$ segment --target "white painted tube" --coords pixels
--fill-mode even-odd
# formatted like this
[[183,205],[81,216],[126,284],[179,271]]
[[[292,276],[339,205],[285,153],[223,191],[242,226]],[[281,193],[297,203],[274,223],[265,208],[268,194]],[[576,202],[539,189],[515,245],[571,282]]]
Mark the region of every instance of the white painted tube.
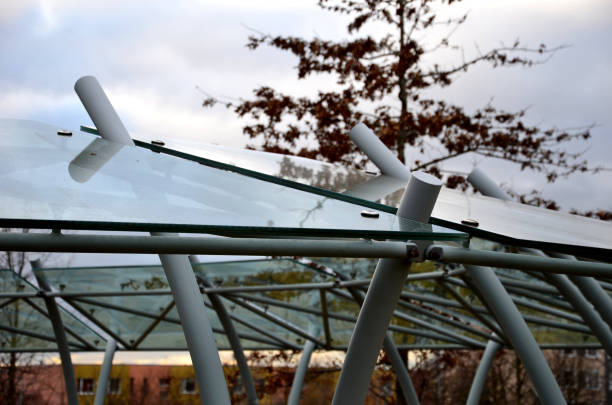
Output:
[[437,198],[442,186],[442,182],[436,177],[424,172],[416,171],[412,173],[397,211],[397,216],[414,220],[425,223],[429,221],[430,215],[435,205]]
[[99,133],[104,139],[121,144],[133,146],[134,144],[129,134],[96,78],[92,76],[84,76],[76,81],[74,88],[81,101],[97,129]]
[[511,197],[504,191],[479,168],[475,168],[469,175],[466,180],[475,187],[479,191],[484,195],[500,199],[501,200],[511,200]]
[[384,144],[365,124],[359,123],[350,131],[349,136],[359,148],[379,169],[382,173],[400,179],[408,180],[410,176],[410,171]]

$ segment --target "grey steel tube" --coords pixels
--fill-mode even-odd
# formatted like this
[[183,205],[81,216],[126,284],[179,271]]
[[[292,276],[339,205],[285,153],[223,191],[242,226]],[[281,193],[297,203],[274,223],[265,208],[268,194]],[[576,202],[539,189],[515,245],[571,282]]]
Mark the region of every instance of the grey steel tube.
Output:
[[518,254],[461,248],[446,246],[434,245],[429,247],[426,253],[427,258],[448,263],[456,263],[507,268],[555,273],[608,277],[612,277],[612,265],[604,263],[578,261]]
[[545,274],[547,278],[572,305],[581,316],[584,321],[589,327],[593,333],[601,343],[608,354],[612,354],[612,333],[609,327],[593,309],[589,303],[574,284],[572,284],[565,275],[553,274]]
[[94,401],[94,405],[104,405],[110,374],[112,367],[112,363],[116,349],[117,345],[115,339],[110,339],[107,343],[103,360],[98,380]]
[[471,386],[466,403],[466,405],[479,405],[481,396],[484,387],[487,375],[496,353],[503,346],[494,340],[489,340],[478,367]]
[[212,330],[198,285],[189,260],[187,256],[179,255],[160,254],[159,256],[172,292],[183,328],[196,376],[200,392],[200,399],[203,404],[209,404],[230,405],[230,400],[222,367]]
[[[580,290],[584,296],[594,307],[607,324],[609,328],[612,328],[612,300],[609,295],[605,292],[600,284],[591,277],[585,277],[572,275],[568,277]],[[577,262],[581,264],[585,262]],[[612,352],[607,352],[611,354],[612,356]]]
[[522,362],[533,384],[535,390],[541,402],[545,404],[565,404],[566,402],[550,368],[545,359],[537,343],[527,325],[498,278],[491,269],[468,265],[467,270],[474,283],[488,304]]
[[75,84],[74,89],[97,129],[99,133],[104,139],[121,144],[134,146],[134,144],[126,129],[102,88],[96,78],[92,76],[84,76],[77,80]]
[[0,233],[0,248],[12,251],[92,253],[141,253],[164,254],[201,254],[289,256],[344,257],[373,258],[383,257],[388,258],[410,258],[416,245],[410,243],[395,241],[361,241],[294,239],[225,238],[165,236],[151,237],[147,236],[46,234]]
[[[70,351],[59,309],[54,298],[45,296],[44,299],[50,321],[51,321],[57,345],[62,367],[68,405],[78,405],[77,389],[73,366],[71,360]],[[45,280],[34,273],[40,288],[44,291],[50,291],[50,287]],[[41,260],[35,260],[31,262],[32,268],[42,268]]]
[[[380,259],[371,282],[353,332],[333,399],[332,405],[359,404],[364,402],[371,376],[391,318],[409,271],[409,261],[397,259]],[[438,179],[425,173],[413,173],[409,180],[403,197],[397,212],[397,216],[423,222],[427,222],[434,206],[442,184]]]
[[[569,278],[565,275],[548,274],[547,278],[565,297],[582,317],[600,341],[608,354],[612,356],[612,330],[612,311],[612,300],[599,283],[592,278],[570,274]],[[476,167],[468,177],[468,181],[484,194],[504,200],[511,200],[510,196],[506,193],[482,171]],[[575,257],[567,255],[551,253],[551,256],[576,261]],[[527,249],[533,253],[544,256],[544,252],[534,249]],[[595,312],[587,300],[593,304],[598,313]],[[579,291],[572,285],[569,280],[578,287]],[[602,319],[608,324],[605,324]]]
[[[237,332],[229,314],[223,303],[217,294],[209,293],[207,295],[217,315],[234,354],[235,359],[238,366],[242,382],[245,389],[248,405],[258,405],[258,400],[253,378],[251,373]],[[207,287],[212,287],[212,283],[203,277],[199,277],[200,281]],[[188,256],[192,265],[198,263],[197,256]]]
[[387,332],[383,342],[383,347],[390,360],[393,369],[407,404],[408,405],[419,405],[419,400],[404,361],[401,356],[397,347],[393,341],[391,333]]
[[[316,345],[312,340],[307,340],[303,348],[301,357],[295,373],[287,403],[287,405],[298,405],[299,403],[303,385],[312,353],[316,347]],[[309,334],[314,335],[318,335],[318,329],[310,327]]]
[[481,170],[479,168],[475,168],[469,175],[466,180],[475,187],[479,191],[484,195],[507,201],[510,201],[512,198]]
[[[383,348],[389,357],[392,368],[408,405],[419,405],[419,400],[409,375],[408,370],[397,348],[390,332],[386,332],[383,343]],[[350,294],[360,307],[362,306],[366,295],[361,291],[354,287],[347,287]],[[350,280],[347,276],[342,273],[336,271],[332,271],[337,279],[344,280]]]
[[384,174],[400,179],[407,180],[410,178],[410,170],[397,159],[397,158],[374,133],[374,132],[361,122],[351,129],[349,135],[351,139],[368,157],[380,170]]

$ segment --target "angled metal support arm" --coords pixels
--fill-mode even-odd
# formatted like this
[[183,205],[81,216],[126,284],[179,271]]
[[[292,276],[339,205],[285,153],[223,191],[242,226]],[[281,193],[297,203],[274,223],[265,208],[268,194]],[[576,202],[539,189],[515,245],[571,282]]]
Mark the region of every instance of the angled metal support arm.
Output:
[[[391,333],[388,331],[385,335],[383,343],[383,348],[390,360],[392,367],[405,399],[408,405],[419,405],[418,395],[417,395],[406,366],[399,351],[396,346]],[[365,298],[365,293],[353,287],[349,287],[348,290],[350,294],[360,307],[362,306]],[[349,278],[341,273],[334,271],[337,278],[345,280]]]
[[[380,259],[360,312],[350,343],[333,399],[333,405],[364,403],[370,379],[389,324],[409,270],[409,264],[406,260],[392,259]],[[410,178],[398,210],[397,216],[427,223],[441,187],[441,182],[433,176],[423,173],[414,173]]]
[[[64,331],[68,334],[73,338],[79,341],[83,346],[83,347],[88,349],[92,351],[96,351],[96,347],[89,342],[77,333],[70,329],[68,326],[64,325]],[[40,313],[46,317],[50,317],[49,313],[30,299],[25,297],[23,300],[30,306]]]
[[494,336],[500,337],[504,336],[498,326],[484,316],[478,312],[474,310],[473,305],[470,303],[456,291],[441,280],[437,283],[440,285],[447,291],[468,311],[473,314],[475,318],[479,320],[482,324],[489,328],[493,333],[494,331]]
[[497,351],[503,347],[493,339],[488,341],[488,343],[482,357],[472,383],[466,403],[466,405],[479,405],[481,396],[486,380],[486,377]]
[[104,405],[109,380],[112,367],[112,363],[116,349],[117,345],[115,340],[110,339],[107,343],[103,360],[98,380],[94,401],[94,405]]
[[590,304],[580,292],[577,287],[568,280],[567,276],[555,274],[548,274],[547,277],[550,281],[563,295],[572,305],[581,316],[584,321],[602,344],[608,354],[612,354],[612,333],[609,327],[601,318],[598,313],[594,311]]
[[159,255],[159,256],[171,290],[183,329],[193,364],[199,388],[201,403],[222,404],[230,405],[230,400],[222,366],[213,334],[212,328],[207,315],[202,296],[188,256],[184,255]]
[[518,355],[526,370],[541,401],[547,404],[566,404],[565,400],[552,372],[545,359],[537,343],[523,318],[499,280],[491,269],[474,266],[467,266],[468,273],[481,294],[487,302],[505,333]]
[[[612,301],[599,283],[592,278],[576,275],[567,276],[563,274],[548,274],[543,274],[549,283],[555,286],[558,290],[579,314],[602,344],[608,354],[612,356],[612,314],[610,310],[612,306]],[[468,177],[468,181],[484,194],[504,200],[511,200],[510,196],[505,192],[481,170],[475,169]],[[566,255],[553,254],[551,256],[576,261],[575,257]],[[541,256],[546,256],[542,251],[534,249],[526,249],[531,253]],[[588,301],[598,310],[594,311]]]
[[[504,344],[503,340],[496,336],[489,335],[481,330],[467,325],[475,322],[475,318],[468,318],[464,315],[453,314],[453,318],[447,314],[446,316],[436,312],[425,309],[411,303],[401,300],[397,303],[402,307],[438,321],[447,324],[464,331],[481,337],[487,339],[495,339],[499,344]],[[461,321],[456,320],[452,318],[461,319]]]
[[134,342],[133,347],[137,349],[142,342],[155,328],[159,323],[163,321],[169,312],[175,307],[175,303],[173,299],[163,310],[156,319],[153,320],[145,330],[141,334],[139,338]]
[[[318,346],[323,347],[326,345],[315,337],[306,332],[300,328],[274,314],[269,312],[263,308],[260,307],[247,301],[243,298],[239,298],[228,295],[225,298],[262,317],[303,338],[306,340],[310,340],[317,344]],[[290,345],[298,349],[300,348],[292,344]]]
[[[209,322],[197,282],[193,273],[188,257],[170,254],[160,254],[160,259],[171,289],[183,328],[195,371],[196,377],[200,390],[200,398],[203,403],[222,404],[230,405],[230,401],[221,364],[215,342],[211,326]],[[134,146],[133,142],[115,110],[97,80],[89,75],[79,79],[75,84],[75,90],[103,139],[115,145]],[[162,242],[164,238],[163,234],[158,238],[154,237],[149,240],[154,243]],[[162,253],[161,249],[151,253]],[[87,173],[86,180],[92,175]],[[171,235],[172,239],[177,235]]]
[[[54,298],[44,296],[43,298],[47,309],[48,316],[51,321],[54,332],[61,361],[67,398],[69,405],[78,405],[77,388],[67,339],[59,309]],[[40,277],[35,273],[40,289],[44,291],[51,291],[50,287],[44,278]],[[38,268],[43,267],[39,259],[31,262],[33,268]]]
[[[249,368],[247,362],[239,337],[228,312],[220,298],[217,294],[211,293],[208,297],[217,315],[232,349],[236,361],[240,372],[241,380],[246,392],[248,405],[258,405],[258,400],[253,378]],[[212,287],[212,283],[204,277],[197,277],[205,287]],[[197,264],[198,260],[196,256],[188,256],[192,265]]]
[[586,277],[573,275],[569,275],[569,279],[579,288],[583,295],[595,308],[599,314],[607,324],[609,328],[612,328],[612,300],[597,281],[590,277]]
[[[295,373],[287,403],[287,405],[298,405],[299,403],[303,385],[308,368],[311,356],[317,345],[312,340],[307,340],[303,348],[299,363]],[[315,336],[319,334],[319,327],[311,326],[308,333]]]

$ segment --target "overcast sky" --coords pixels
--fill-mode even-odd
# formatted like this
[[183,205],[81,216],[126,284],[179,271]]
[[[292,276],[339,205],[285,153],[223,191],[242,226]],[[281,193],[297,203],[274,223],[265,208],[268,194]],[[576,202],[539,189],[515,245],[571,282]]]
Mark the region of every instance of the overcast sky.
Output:
[[[98,78],[133,136],[142,139],[185,137],[226,145],[242,146],[248,142],[241,133],[241,122],[221,108],[206,110],[201,109],[202,94],[196,90],[196,85],[214,95],[236,98],[249,96],[252,88],[263,84],[299,94],[308,86],[311,91],[325,82],[297,83],[292,67],[296,62],[291,56],[271,49],[248,51],[244,46],[251,27],[266,32],[335,39],[345,37],[345,19],[318,9],[313,1],[134,1],[22,0],[0,2],[0,117],[33,119],[63,127],[75,128],[90,121],[73,90],[73,83],[82,75],[93,75]],[[471,0],[451,9],[447,13],[470,11],[468,22],[455,34],[455,40],[464,45],[466,54],[475,53],[475,43],[482,50],[519,39],[527,45],[570,45],[545,64],[529,69],[499,69],[477,68],[437,95],[470,108],[481,106],[491,99],[500,108],[517,109],[529,106],[528,121],[545,126],[570,127],[596,123],[591,143],[579,147],[588,149],[586,156],[594,164],[612,166],[609,155],[612,148],[610,111],[612,104],[612,78],[609,72],[612,65],[612,2],[604,0],[495,0]],[[550,186],[540,177],[497,162],[483,162],[474,156],[451,164],[448,168],[469,171],[474,164],[482,164],[498,182],[504,182],[521,191],[537,188],[561,202],[564,207],[612,209],[609,172],[594,176],[577,176]]]

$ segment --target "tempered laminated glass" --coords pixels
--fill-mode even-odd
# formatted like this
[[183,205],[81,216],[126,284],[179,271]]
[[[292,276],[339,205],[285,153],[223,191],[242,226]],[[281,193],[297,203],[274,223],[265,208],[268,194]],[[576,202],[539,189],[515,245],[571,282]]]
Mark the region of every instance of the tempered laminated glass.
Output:
[[455,190],[444,188],[441,193],[431,216],[447,221],[460,224],[462,220],[471,219],[478,221],[478,229],[522,240],[591,247],[612,250],[612,224],[607,222],[510,201],[504,201],[494,198],[477,195],[471,195]]
[[[525,241],[577,246],[583,246],[607,250],[606,257],[610,258],[612,247],[612,224],[606,222],[532,206],[443,188],[439,196],[432,215],[435,219],[455,224],[469,231],[461,222],[469,218],[479,222],[478,230],[515,239],[520,242]],[[244,151],[196,142],[185,143],[169,141],[167,146],[192,154],[289,180],[332,191],[345,193],[355,197],[396,207],[401,199],[405,181],[386,176],[372,176],[361,170],[350,169],[328,163],[302,158],[251,151]]]
[[1,120],[0,125],[0,180],[3,191],[0,195],[0,223],[9,226],[25,226],[125,230],[200,232],[247,235],[270,235],[358,237],[401,239],[463,239],[465,234],[439,227],[398,218],[391,214],[378,210],[378,218],[362,217],[363,206],[261,180],[234,172],[219,169],[165,154],[155,153],[139,147],[127,147],[79,133],[69,137],[57,135],[55,127],[29,121]]
[[242,168],[308,185],[338,192],[344,192],[376,176],[363,170],[348,168],[341,165],[294,156],[243,149],[233,148],[219,145],[209,144],[195,140],[173,139],[164,139],[165,147],[170,149],[205,158]]

